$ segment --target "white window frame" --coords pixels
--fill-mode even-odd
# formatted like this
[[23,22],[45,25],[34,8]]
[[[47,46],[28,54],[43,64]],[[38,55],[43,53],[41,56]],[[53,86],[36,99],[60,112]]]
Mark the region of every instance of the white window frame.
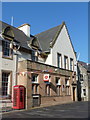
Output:
[[[32,73],[32,83],[38,83],[38,81],[39,75],[34,73]],[[38,79],[34,81],[33,80],[33,76],[37,77],[34,79]]]
[[64,56],[64,68],[67,69],[68,69],[68,57],[66,56]]
[[[10,41],[6,40],[2,40],[2,56],[8,58],[12,58],[12,49],[10,49]],[[8,49],[8,53],[7,51]],[[5,54],[6,53],[8,54]]]
[[73,70],[73,60],[74,59],[70,58],[70,70],[74,71]]
[[61,85],[61,81],[60,77],[55,77],[55,80],[59,82],[56,82],[56,85]]
[[[10,94],[10,82],[11,82],[10,78],[11,74],[10,76],[11,73],[10,72],[2,71],[2,90],[2,96],[4,97],[8,97]],[[4,80],[3,82],[4,79],[3,77],[6,77],[4,76],[3,75],[4,74],[9,75],[7,77],[9,78],[4,78],[7,79],[8,79],[7,83],[7,85],[8,86],[4,86],[3,85],[5,85],[6,83]],[[6,87],[7,87],[6,91],[5,92],[5,94],[3,94],[3,87],[4,87],[5,90],[5,88]]]
[[62,68],[62,55],[59,53],[57,53],[57,66],[60,68]]

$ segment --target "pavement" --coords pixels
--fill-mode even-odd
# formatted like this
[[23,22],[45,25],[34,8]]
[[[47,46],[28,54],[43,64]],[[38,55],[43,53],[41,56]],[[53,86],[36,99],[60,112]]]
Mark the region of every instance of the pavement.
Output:
[[3,119],[8,118],[26,118],[24,119],[29,118],[88,118],[89,111],[88,110],[88,102],[83,102],[79,101],[81,102],[75,102],[66,104],[65,102],[65,104],[61,104],[52,106],[37,108],[32,109],[28,110],[20,110],[19,112],[19,110],[6,113],[2,114],[2,117]]

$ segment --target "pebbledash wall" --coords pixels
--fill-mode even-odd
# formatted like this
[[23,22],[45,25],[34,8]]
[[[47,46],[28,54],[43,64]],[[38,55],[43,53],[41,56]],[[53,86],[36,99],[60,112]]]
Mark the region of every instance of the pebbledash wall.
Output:
[[[26,104],[25,108],[27,109],[31,107],[33,107],[34,98],[36,96],[40,95],[40,105],[42,106],[58,104],[71,102],[76,101],[77,101],[77,97],[76,90],[77,92],[76,83],[76,78],[74,74],[73,76],[73,72],[69,70],[61,69],[58,68],[50,65],[43,64],[38,62],[34,62],[30,60],[27,60],[19,62],[19,66],[18,80],[17,84],[20,85],[21,85],[25,86],[26,90],[26,95],[25,99],[26,103],[25,106]],[[33,73],[38,74],[38,94],[34,94],[34,96],[33,98],[32,92],[33,94],[32,89],[32,75]],[[55,79],[56,77],[60,77],[61,82],[60,85],[60,95],[57,95],[56,90],[56,84]],[[68,79],[69,81],[69,95],[66,94],[66,90],[65,79]],[[43,79],[44,74],[46,74],[46,73],[50,75],[51,77],[50,76],[50,81],[48,83],[44,81],[44,77]],[[50,94],[48,97],[45,93],[46,85],[49,84],[50,86]],[[73,96],[74,98],[73,91],[73,87],[75,87],[75,100],[74,100]],[[24,73],[23,75],[19,74],[20,73],[23,71]],[[63,87],[64,84],[64,89]],[[57,68],[57,72],[56,70]],[[46,71],[48,72],[45,72]]]

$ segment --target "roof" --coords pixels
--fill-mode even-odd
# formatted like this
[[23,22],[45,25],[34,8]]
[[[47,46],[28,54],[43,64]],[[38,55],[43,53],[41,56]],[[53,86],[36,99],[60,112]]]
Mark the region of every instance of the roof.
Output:
[[57,26],[52,28],[40,33],[36,35],[35,35],[39,41],[42,48],[42,51],[49,51],[50,47],[50,44],[54,39],[60,30],[61,30],[62,26],[63,25],[59,25]]
[[82,61],[78,61],[78,63],[82,66],[89,72],[90,72],[90,64],[88,64]]
[[[47,30],[36,35],[35,35],[40,43],[42,50],[43,51],[45,52],[46,50],[48,52],[49,51],[52,46],[53,48],[53,46],[55,43],[57,39],[57,38],[61,31],[64,25],[66,26],[66,30],[67,28],[67,27],[65,23],[66,22],[62,22],[62,24]],[[72,42],[70,38],[70,36],[68,32],[68,29],[67,31],[70,41],[72,48],[75,54],[76,57],[76,53],[73,46]]]
[[4,22],[0,21],[0,33],[7,27],[9,26],[13,31],[15,37],[13,38],[16,40],[21,43],[20,44],[20,45],[25,48],[27,49],[31,49],[32,48],[28,47],[27,41],[29,41],[31,39],[25,35],[25,33],[17,28],[14,27]]

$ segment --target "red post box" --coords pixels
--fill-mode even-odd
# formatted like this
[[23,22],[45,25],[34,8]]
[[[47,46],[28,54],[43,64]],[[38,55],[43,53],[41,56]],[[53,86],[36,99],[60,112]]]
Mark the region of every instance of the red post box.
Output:
[[25,87],[21,85],[16,85],[15,87],[14,85],[13,92],[13,109],[24,109],[25,107]]

